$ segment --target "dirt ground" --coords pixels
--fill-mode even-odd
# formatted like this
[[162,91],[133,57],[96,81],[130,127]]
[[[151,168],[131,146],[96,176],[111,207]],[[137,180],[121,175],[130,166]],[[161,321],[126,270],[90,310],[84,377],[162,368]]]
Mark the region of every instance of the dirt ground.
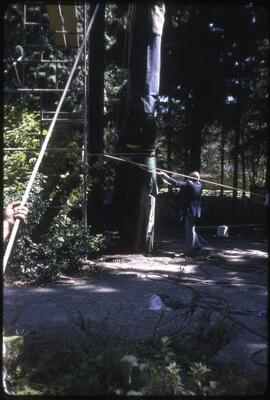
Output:
[[[235,378],[259,379],[263,391],[267,381],[267,268],[268,260],[267,243],[253,238],[241,237],[218,238],[208,235],[203,252],[194,258],[187,258],[182,255],[183,243],[177,236],[159,235],[156,239],[155,251],[150,255],[135,254],[111,255],[86,263],[81,273],[74,277],[63,276],[53,284],[41,287],[21,286],[5,283],[4,288],[4,336],[11,336],[19,332],[36,337],[40,340],[53,342],[57,348],[69,335],[82,329],[98,343],[100,335],[108,335],[113,339],[123,342],[153,340],[161,336],[168,335],[178,339],[181,344],[203,354],[207,353],[217,365],[227,367],[235,362],[242,363],[241,375]],[[160,308],[153,311],[153,295],[157,295]]]

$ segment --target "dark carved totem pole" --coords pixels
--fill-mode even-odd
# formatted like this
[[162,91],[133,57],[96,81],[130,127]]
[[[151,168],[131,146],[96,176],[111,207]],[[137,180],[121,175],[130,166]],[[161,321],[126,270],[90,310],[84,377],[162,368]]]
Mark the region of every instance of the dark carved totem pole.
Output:
[[[156,165],[155,148],[156,131],[155,118],[155,104],[159,91],[161,52],[161,40],[165,11],[164,3],[158,2],[156,3],[139,3],[132,6],[131,23],[129,35],[128,58],[128,83],[125,116],[119,139],[119,152],[126,153],[126,157],[135,162],[145,164],[154,170]],[[116,173],[115,186],[115,192],[113,202],[113,211],[119,232],[122,251],[134,252],[145,251],[151,252],[153,248],[154,234],[155,204],[158,191],[155,172],[149,172],[131,164],[121,163]]]

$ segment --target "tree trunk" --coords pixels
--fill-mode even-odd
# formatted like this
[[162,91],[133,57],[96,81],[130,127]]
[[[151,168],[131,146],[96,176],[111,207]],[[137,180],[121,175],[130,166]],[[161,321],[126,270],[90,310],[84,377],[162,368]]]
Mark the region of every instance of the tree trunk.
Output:
[[[161,37],[163,25],[164,9],[162,5],[140,4],[133,4],[129,41],[128,74],[128,88],[125,120],[120,134],[119,143],[120,152],[131,153],[129,157],[132,161],[143,163],[155,167],[156,160],[154,151],[155,147],[156,130],[154,113],[156,97],[159,92]],[[135,166],[126,164],[117,170],[115,185],[115,193],[113,201],[113,207],[115,219],[115,225],[120,234],[120,245],[123,251],[151,251],[153,247],[155,203],[154,197],[157,193],[156,174],[150,173]],[[159,17],[155,20],[157,8]]]
[[[266,153],[266,168],[265,183],[265,187],[268,192],[270,191],[270,165],[269,152],[268,150]],[[267,141],[268,141],[267,145],[267,149],[269,150],[269,137],[268,135]]]
[[171,170],[172,168],[172,130],[171,111],[171,102],[169,99],[169,110],[168,114],[167,133],[167,166],[168,170]]
[[193,127],[191,134],[190,152],[189,167],[189,172],[194,171],[198,171],[200,170],[201,160],[201,133],[200,129],[201,127],[195,123],[194,122]]
[[[117,171],[115,183],[115,191],[112,214],[115,219],[114,224],[118,228],[120,237],[120,250],[124,251],[141,252],[139,251],[151,252],[153,248],[154,232],[155,206],[155,197],[156,193],[155,186],[156,182],[153,178],[152,174],[148,173],[134,165],[125,165],[121,164]],[[147,157],[137,156],[132,159],[137,162],[146,164],[155,169],[156,161],[155,157]]]
[[[240,129],[239,124],[236,128],[235,135],[234,147],[233,160],[233,187],[237,188],[238,187],[238,183],[239,163],[239,151],[240,133]],[[233,189],[232,213],[233,217],[234,216],[236,215],[237,201],[237,197],[238,191]]]
[[[167,126],[166,124],[167,132],[167,168],[170,172],[172,169],[172,128],[171,113],[171,109],[172,105],[171,96],[169,96],[169,102],[168,117]],[[172,191],[172,186],[169,185],[168,188],[169,193],[173,192]]]
[[[104,31],[105,26],[104,11],[105,13],[104,4],[100,4],[96,19],[91,32],[89,40],[89,72],[88,87],[89,99],[88,104],[89,108],[88,115],[88,153],[101,153],[103,150],[103,136],[104,128],[103,124],[104,94],[104,54],[105,50]],[[93,186],[91,191],[88,196],[87,203],[87,223],[92,226],[94,232],[102,232],[104,223],[102,215],[103,209],[102,205],[103,201],[103,183],[99,179]],[[94,157],[89,157],[89,173],[98,178],[98,167],[92,165],[98,160]],[[91,4],[90,9],[91,15],[95,8],[96,4]]]
[[[241,152],[241,157],[242,175],[242,188],[243,190],[242,194],[242,198],[245,198],[246,196],[246,166],[245,153],[243,149]],[[242,130],[241,139],[243,145],[244,142],[244,134]]]
[[[224,161],[225,143],[225,134],[224,129],[222,129],[221,134],[221,139],[220,156],[221,157],[220,160],[221,160],[220,165],[221,170],[220,173],[220,182],[223,186],[224,182]],[[220,196],[223,197],[224,193],[224,189],[221,185],[220,190]]]
[[202,114],[200,111],[201,107],[200,106],[199,91],[197,97],[194,101],[193,106],[193,112],[191,109],[191,124],[190,145],[189,172],[194,171],[199,171],[201,164],[201,142],[202,120]]

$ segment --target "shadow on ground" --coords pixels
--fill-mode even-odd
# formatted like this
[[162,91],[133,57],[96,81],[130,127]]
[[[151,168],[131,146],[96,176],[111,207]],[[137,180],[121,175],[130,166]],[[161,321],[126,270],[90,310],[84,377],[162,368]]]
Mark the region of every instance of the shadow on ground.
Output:
[[[13,284],[4,284],[4,332],[7,337],[12,336],[19,332],[32,340],[38,340],[40,346],[57,349],[66,345],[70,339],[86,335],[96,349],[103,346],[105,338],[110,338],[110,342],[128,347],[131,342],[151,346],[163,336],[168,336],[172,339],[174,347],[184,352],[186,359],[203,360],[223,372],[233,365],[240,365],[236,372],[238,380],[244,379],[256,385],[259,378],[262,393],[266,384],[267,370],[266,360],[267,348],[267,253],[266,244],[258,241],[227,238],[221,239],[209,237],[202,254],[198,254],[194,259],[182,256],[183,243],[176,237],[159,236],[157,240],[155,251],[151,255],[133,254],[105,256],[85,264],[82,271],[76,276],[63,276],[52,285],[39,287],[18,287]],[[160,299],[161,309],[150,310],[151,299],[154,294]]]

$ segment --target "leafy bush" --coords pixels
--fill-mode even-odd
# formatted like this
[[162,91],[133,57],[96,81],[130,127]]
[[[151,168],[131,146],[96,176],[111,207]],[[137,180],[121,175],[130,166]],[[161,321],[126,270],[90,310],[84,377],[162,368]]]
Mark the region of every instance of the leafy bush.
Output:
[[[24,344],[21,340],[18,349],[20,357],[14,359],[14,354],[13,346],[9,345],[5,361],[8,371],[8,378],[13,394],[29,395],[33,393],[55,395],[90,395],[133,395],[169,396],[176,395],[216,395],[220,393],[220,388],[215,381],[211,380],[212,371],[200,362],[192,363],[186,368],[182,367],[176,360],[176,356],[171,348],[169,337],[162,337],[161,348],[157,348],[155,354],[145,354],[143,361],[138,354],[142,349],[138,349],[134,354],[127,354],[123,348],[117,348],[109,343],[100,351],[91,350],[90,346],[84,351],[72,342],[70,349],[61,349],[42,356],[40,347],[28,345],[27,352]],[[28,353],[23,357],[23,352]]]
[[136,358],[136,363],[133,362],[132,367],[137,369],[137,375],[130,375],[130,387],[127,394],[164,396],[189,395],[211,395],[218,394],[217,383],[211,380],[211,372],[206,365],[199,362],[191,363],[188,367],[184,367],[177,361],[177,354],[173,351],[170,338],[165,336],[161,338],[160,350],[155,355],[155,360],[149,358],[140,363]]
[[[29,210],[28,225],[21,224],[17,236],[16,242],[12,250],[11,259],[12,269],[7,267],[7,274],[11,273],[16,277],[32,283],[41,283],[50,282],[56,278],[60,272],[75,272],[79,270],[81,259],[99,254],[106,244],[103,235],[92,235],[90,226],[85,231],[80,221],[69,216],[74,206],[81,205],[82,189],[76,186],[71,179],[61,187],[60,181],[56,184],[40,171],[36,177],[27,202]],[[39,117],[38,113],[31,113],[24,109],[6,103],[5,108],[4,141],[5,147],[13,148],[17,147],[30,148],[39,148],[41,138]],[[4,206],[13,201],[21,199],[26,188],[27,179],[31,174],[38,155],[38,151],[5,151],[4,162]],[[57,164],[51,161],[51,157],[45,158],[41,170],[47,174],[54,173],[56,164],[58,173],[64,172],[68,177],[70,168],[73,173],[78,166],[77,160],[71,159],[72,155],[67,154],[62,157],[57,156]],[[42,235],[42,225],[53,199],[58,196],[62,207],[60,212],[56,212],[48,233]],[[87,182],[87,191],[91,190],[91,182]],[[73,145],[69,137],[69,144],[65,143],[64,146]],[[66,132],[61,137],[67,138]]]
[[[41,138],[39,117],[39,113],[29,113],[28,111],[9,104],[5,104],[4,111],[4,146],[7,148],[19,148],[34,149],[39,148]],[[30,174],[36,161],[38,155],[38,151],[8,151],[4,153],[4,179],[5,185],[4,189],[5,201],[13,200],[21,197],[26,187],[25,181],[20,178],[24,178]],[[47,133],[43,132],[43,136]]]
[[17,240],[12,260],[12,269],[10,272],[18,279],[33,283],[45,283],[53,281],[58,275],[60,271],[53,249],[45,243],[35,243],[30,237],[25,235],[26,236],[20,236]]
[[81,224],[66,216],[62,218],[61,223],[55,225],[48,234],[43,236],[36,241],[34,241],[26,230],[26,227],[23,227],[15,246],[12,261],[12,272],[16,277],[32,283],[46,283],[51,282],[58,277],[60,272],[69,273],[73,273],[78,272],[82,264],[82,260],[91,257],[98,255],[104,247],[104,238],[102,234],[96,235],[92,235],[89,227],[85,233]]
[[48,200],[44,199],[44,194],[43,185],[46,180],[42,174],[38,174],[29,197],[27,204],[29,211],[29,219],[32,224],[21,224],[18,232],[16,241],[13,248],[11,261],[12,269],[7,268],[7,273],[12,275],[12,277],[32,283],[46,283],[51,282],[58,277],[60,272],[69,273],[74,273],[79,271],[82,260],[96,256],[109,245],[111,240],[108,235],[97,234],[93,236],[90,226],[85,230],[81,221],[69,216],[73,203],[68,206],[63,206],[61,210],[55,219],[52,226],[47,234],[34,235],[35,229],[49,204]]
[[90,226],[85,230],[81,223],[76,222],[66,215],[58,217],[58,222],[53,226],[52,231],[49,237],[49,243],[55,254],[56,259],[60,265],[60,270],[70,272],[75,272],[79,270],[82,260],[88,258],[99,255],[104,248],[104,236],[101,234],[92,235]]

